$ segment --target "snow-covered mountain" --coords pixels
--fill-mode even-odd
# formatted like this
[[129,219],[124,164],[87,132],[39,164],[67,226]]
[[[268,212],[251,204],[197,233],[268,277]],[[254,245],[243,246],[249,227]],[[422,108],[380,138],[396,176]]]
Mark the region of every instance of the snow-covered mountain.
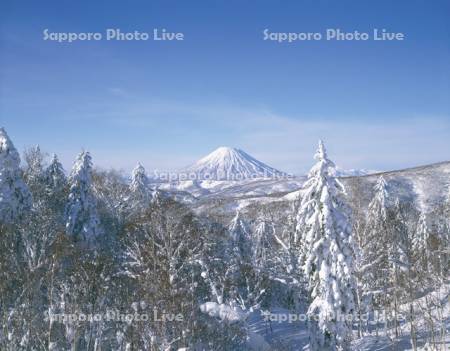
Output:
[[228,147],[220,147],[191,166],[181,170],[179,173],[189,175],[190,180],[194,174],[197,180],[227,180],[236,181],[248,179],[265,178],[273,178],[286,176],[286,174],[271,167],[257,160],[242,150]]

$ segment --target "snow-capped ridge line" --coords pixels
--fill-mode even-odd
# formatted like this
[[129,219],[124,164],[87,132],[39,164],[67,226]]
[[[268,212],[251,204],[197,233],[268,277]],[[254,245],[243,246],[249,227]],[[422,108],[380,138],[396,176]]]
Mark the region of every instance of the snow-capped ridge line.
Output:
[[449,165],[450,167],[450,161],[441,161],[443,162],[439,162],[428,164],[417,166],[410,167],[401,169],[397,169],[385,171],[380,171],[378,172],[361,175],[355,176],[356,175],[344,176],[339,176],[342,178],[363,177],[367,177],[367,178],[376,176],[389,175],[396,175],[407,172],[421,171],[436,167],[447,165]]

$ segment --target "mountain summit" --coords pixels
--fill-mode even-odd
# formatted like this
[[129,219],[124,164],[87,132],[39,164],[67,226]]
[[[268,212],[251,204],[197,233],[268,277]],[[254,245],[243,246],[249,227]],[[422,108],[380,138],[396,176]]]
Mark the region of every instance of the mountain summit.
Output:
[[257,160],[242,150],[228,147],[220,147],[191,166],[182,171],[190,175],[195,174],[197,179],[226,180],[241,180],[255,178],[264,178],[279,177],[286,174],[279,171]]

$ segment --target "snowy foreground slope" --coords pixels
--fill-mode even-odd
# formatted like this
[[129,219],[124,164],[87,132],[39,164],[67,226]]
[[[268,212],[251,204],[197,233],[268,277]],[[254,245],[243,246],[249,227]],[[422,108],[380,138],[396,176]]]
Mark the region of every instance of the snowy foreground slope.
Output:
[[[290,321],[283,320],[282,316],[289,315],[289,311],[282,309],[275,309],[270,311],[272,318],[270,320],[258,312],[252,313],[248,318],[248,323],[251,331],[263,337],[271,350],[309,350],[308,345],[309,341],[308,336],[308,331],[306,322],[300,320]],[[446,317],[446,326],[447,333],[446,344],[442,346],[441,350],[446,350],[444,347],[450,348],[450,305],[449,286],[419,298],[414,302],[414,306],[417,311],[418,317],[418,350],[423,351],[434,350],[425,340],[430,336],[426,334],[427,315],[421,312],[428,301],[435,300],[441,301],[442,305],[442,309],[434,309],[430,312],[435,316],[441,313]],[[399,338],[395,340],[380,334],[385,333],[384,329],[377,337],[374,331],[372,335],[366,335],[362,338],[357,338],[356,325],[354,329],[354,335],[355,339],[352,343],[352,350],[359,351],[386,351],[395,350],[408,351],[413,350],[410,340],[410,325],[406,322],[401,322],[401,334]],[[407,315],[409,306],[401,306],[401,310]],[[387,329],[388,334],[393,335],[393,330]],[[257,344],[254,349],[258,350],[261,344]],[[373,322],[371,326],[374,330]]]
[[[418,350],[424,351],[435,350],[450,350],[450,286],[445,286],[440,289],[423,296],[415,300],[413,304],[416,311],[418,340]],[[364,338],[353,340],[352,349],[360,351],[373,351],[377,350],[381,351],[396,350],[408,351],[413,349],[410,340],[410,326],[408,322],[401,322],[401,336],[395,341],[385,336],[365,336]],[[442,331],[445,335],[445,345],[442,342],[430,343],[423,340],[430,340],[430,335],[426,332],[427,326],[431,321],[431,316],[444,319],[446,328]],[[442,307],[432,309],[431,311],[425,312],[427,304],[430,304],[430,301],[439,302]],[[407,315],[410,307],[407,305],[402,305],[400,308],[404,315]]]

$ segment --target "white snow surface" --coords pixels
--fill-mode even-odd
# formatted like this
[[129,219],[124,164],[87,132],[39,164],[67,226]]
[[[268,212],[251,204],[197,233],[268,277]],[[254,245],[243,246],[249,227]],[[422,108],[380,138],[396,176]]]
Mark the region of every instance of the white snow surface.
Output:
[[226,321],[230,323],[241,321],[245,320],[247,316],[238,306],[233,307],[225,304],[219,304],[215,302],[207,302],[200,305],[200,309],[203,313],[207,314],[212,317],[218,318],[223,321]]
[[359,176],[363,176],[378,173],[380,172],[376,170],[360,169],[343,169],[338,166],[336,166],[335,171],[335,175],[339,177],[346,177]]
[[[256,310],[248,315],[247,320],[250,332],[264,338],[265,342],[270,345],[270,349],[275,350],[287,350],[292,351],[296,350],[311,351],[308,345],[309,339],[307,323],[300,320],[294,320],[292,323],[285,319],[277,319],[273,320],[264,318],[260,310]],[[357,339],[357,325],[355,324],[353,330],[354,339],[350,347],[350,351],[389,351],[393,350],[404,351],[412,351],[410,339],[410,325],[406,320],[400,324],[401,332],[401,336],[395,340],[385,336],[382,324],[378,337],[375,334],[374,326],[372,320],[371,327],[372,335],[365,335],[363,338]],[[439,289],[417,299],[414,303],[418,316],[417,320],[418,344],[417,351],[427,351],[436,350],[436,345],[428,345],[430,336],[425,331],[424,322],[425,324],[426,314],[421,312],[420,306],[425,304],[426,299],[434,299],[439,298],[442,303],[443,309],[441,313],[444,317],[447,331],[450,330],[450,304],[449,287],[444,285]],[[281,308],[273,308],[269,313],[274,316],[279,316],[300,313]],[[448,350],[450,346],[450,333],[447,333],[444,343],[445,345],[440,344],[442,350]],[[409,309],[409,304],[401,305],[400,309],[406,317]],[[430,313],[436,317],[438,313],[436,309],[432,309]],[[393,335],[393,330],[388,329],[389,334]]]

